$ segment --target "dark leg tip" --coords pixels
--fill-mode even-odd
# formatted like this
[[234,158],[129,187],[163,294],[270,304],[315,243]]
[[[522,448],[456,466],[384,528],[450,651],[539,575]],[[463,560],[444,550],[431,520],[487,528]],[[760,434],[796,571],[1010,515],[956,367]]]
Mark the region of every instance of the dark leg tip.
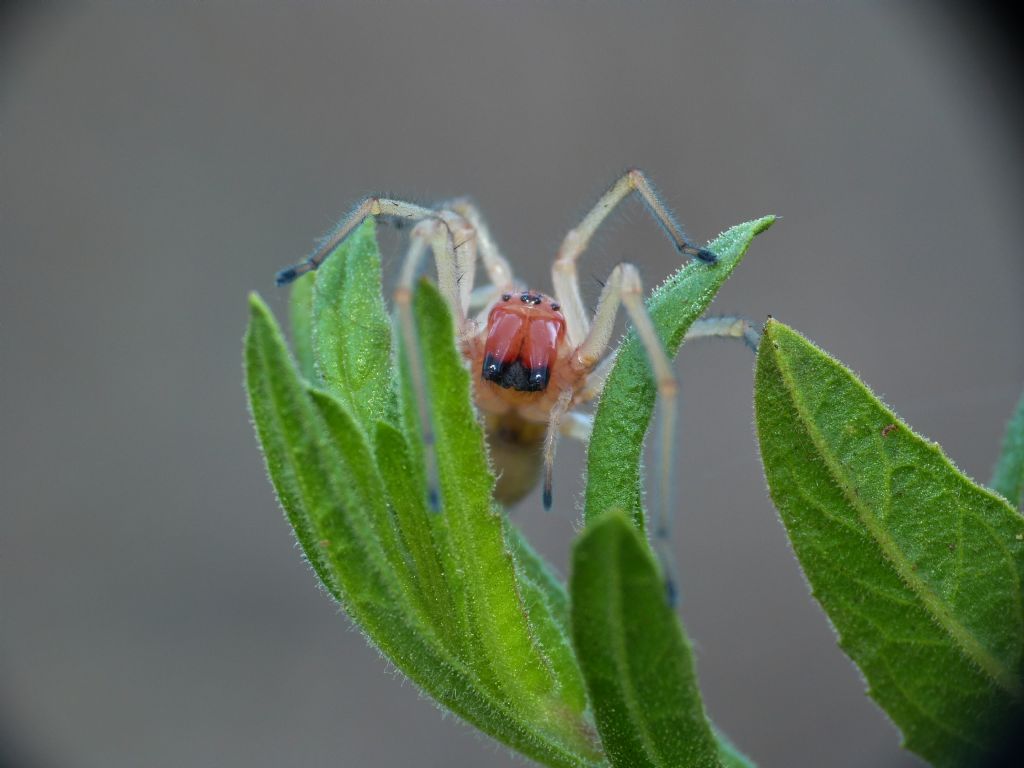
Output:
[[744,341],[748,347],[755,353],[757,353],[760,342],[761,336],[757,329],[752,326],[744,331]]
[[428,491],[428,508],[430,512],[435,513],[440,512],[440,506],[439,495],[437,489],[432,487]]
[[717,255],[711,251],[705,248],[701,248],[696,250],[694,254],[697,259],[705,263],[712,264],[717,263],[718,259]]
[[543,490],[543,504],[545,511],[550,511],[552,504],[552,488],[549,486],[545,486]]
[[300,274],[296,267],[290,267],[280,270],[275,276],[275,284],[280,287],[288,284],[294,281]]
[[675,608],[678,602],[678,593],[673,579],[669,578],[665,578],[665,584],[666,602],[670,607]]

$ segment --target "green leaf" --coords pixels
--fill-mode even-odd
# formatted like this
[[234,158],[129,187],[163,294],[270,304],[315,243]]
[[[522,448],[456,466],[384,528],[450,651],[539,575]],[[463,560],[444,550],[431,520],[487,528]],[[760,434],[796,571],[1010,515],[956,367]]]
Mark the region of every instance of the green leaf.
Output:
[[551,665],[557,679],[558,692],[572,713],[581,714],[586,710],[587,702],[584,682],[570,640],[569,613],[569,601],[563,585],[546,562],[530,545],[516,527],[509,522],[506,526],[506,534],[516,567],[516,573],[529,617],[543,652],[551,661]]
[[[643,528],[642,487],[640,464],[643,442],[654,408],[656,389],[645,351],[634,333],[630,332],[618,351],[616,363],[606,382],[595,417],[593,430],[588,449],[585,518],[588,524],[612,508],[627,511],[639,527]],[[774,221],[774,217],[768,216],[731,228],[707,246],[718,256],[718,263],[711,265],[690,261],[653,292],[646,304],[668,355],[674,357],[689,326],[704,313],[717,291],[741,260],[754,237],[768,228]]]
[[289,302],[289,315],[293,349],[300,371],[306,380],[312,383],[318,383],[312,342],[313,314],[313,297],[316,272],[301,276],[291,284]]
[[371,433],[377,421],[395,421],[394,383],[391,362],[391,324],[382,298],[380,260],[373,220],[368,220],[358,228],[325,260],[316,273],[312,312],[312,345],[320,381],[355,414],[366,433]]
[[[310,392],[295,370],[277,326],[265,305],[254,295],[245,343],[246,381],[253,416],[272,482],[307,557],[323,582],[367,636],[408,677],[441,704],[494,737],[545,765],[577,768],[598,764],[599,758],[576,719],[569,717],[528,717],[529,711],[514,696],[500,695],[483,684],[470,663],[449,651],[430,623],[430,611],[422,611],[402,569],[402,563],[416,563],[411,554],[406,562],[398,539],[382,529],[387,494],[364,434],[343,402],[326,392]],[[561,713],[557,700],[552,702],[551,711]],[[492,646],[501,647],[500,637],[492,639]]]
[[543,592],[546,604],[551,612],[553,619],[558,623],[566,637],[570,635],[569,599],[562,581],[547,561],[533,549],[523,534],[515,525],[508,523],[507,528],[508,545],[515,560],[520,578],[529,581]]
[[428,631],[433,603],[420,587],[417,570],[405,546],[411,537],[400,539],[400,532],[409,533],[410,521],[415,515],[417,510],[405,510],[401,520],[405,528],[399,526],[388,504],[384,481],[376,463],[367,439],[354,417],[339,399],[329,392],[310,389],[309,394],[320,415],[331,445],[341,456],[340,471],[327,469],[332,479],[337,478],[332,487],[335,502],[350,510],[358,510],[352,517],[362,531],[361,542],[377,560],[379,569],[395,598],[395,607],[403,609]]
[[700,766],[719,766],[718,749],[700,699],[690,649],[675,614],[665,600],[662,577],[641,535],[622,512],[612,511],[588,526],[574,547],[571,583],[573,636],[604,748],[613,766],[625,768]]
[[505,546],[504,520],[492,503],[494,480],[484,452],[484,437],[470,401],[469,377],[456,346],[452,319],[444,300],[432,285],[422,281],[415,295],[414,306],[421,348],[430,352],[423,356],[435,442],[442,507],[457,560],[456,566],[464,578],[463,609],[480,675],[491,679],[498,689],[536,712],[546,708],[556,686],[552,668],[529,621],[512,558]]
[[375,451],[393,514],[393,520],[404,548],[409,554],[412,576],[424,601],[434,627],[452,652],[463,653],[463,629],[458,620],[452,595],[460,582],[452,582],[446,574],[445,554],[450,550],[444,517],[428,512],[426,504],[426,493],[420,474],[413,465],[405,437],[399,430],[384,422],[377,424]]
[[1022,394],[1014,413],[1006,428],[1000,456],[991,484],[992,488],[1009,500],[1012,506],[1020,507],[1024,493],[1024,394]]
[[758,354],[755,397],[757,431],[769,488],[812,589],[839,634],[839,643],[861,669],[869,684],[869,692],[903,731],[906,746],[936,765],[977,765],[1000,718],[1021,698],[1024,631],[1021,584],[1024,579],[1024,519],[1001,498],[969,480],[953,466],[936,445],[921,438],[879,402],[851,372],[783,324],[769,320]]
[[277,325],[264,304],[255,295],[251,300],[250,324],[246,339],[246,376],[251,408],[272,480],[305,553],[323,580],[348,609],[352,596],[372,587],[377,598],[415,614],[406,602],[403,586],[393,569],[396,561],[393,532],[382,534],[390,539],[386,547],[380,535],[387,515],[382,482],[362,432],[341,405],[326,393],[309,393],[293,367]]
[[312,419],[312,409],[301,383],[295,380],[294,371],[275,321],[263,302],[254,293],[250,298],[250,320],[244,341],[246,382],[250,410],[254,420],[270,478],[304,553],[320,580],[335,599],[342,601],[342,589],[327,561],[325,552],[319,544],[320,538],[310,514],[310,498],[324,498],[328,494],[326,477],[313,472],[306,478],[309,461],[318,453],[317,438],[323,437],[315,432],[308,433],[305,440],[294,440],[289,428],[294,422]]

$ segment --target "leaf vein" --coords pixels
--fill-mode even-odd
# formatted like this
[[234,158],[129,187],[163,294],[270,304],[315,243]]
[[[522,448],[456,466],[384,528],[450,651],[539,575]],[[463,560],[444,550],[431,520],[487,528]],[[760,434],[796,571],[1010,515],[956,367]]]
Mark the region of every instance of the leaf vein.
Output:
[[792,373],[780,353],[776,352],[774,356],[782,380],[788,392],[798,417],[822,459],[834,484],[846,499],[881,550],[886,559],[897,574],[922,601],[933,618],[946,632],[966,656],[999,686],[1015,696],[1020,695],[1021,685],[1014,673],[987,649],[972,632],[957,619],[939,597],[916,575],[897,544],[879,526],[877,521],[854,489],[849,486],[821,434],[800,394]]

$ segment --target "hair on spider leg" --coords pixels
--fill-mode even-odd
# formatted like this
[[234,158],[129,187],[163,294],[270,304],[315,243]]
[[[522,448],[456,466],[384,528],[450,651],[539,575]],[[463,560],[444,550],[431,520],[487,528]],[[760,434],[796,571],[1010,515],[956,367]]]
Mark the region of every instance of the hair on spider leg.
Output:
[[638,194],[644,207],[672,243],[679,253],[688,255],[708,264],[715,264],[718,259],[717,255],[707,247],[698,247],[685,231],[673,209],[666,201],[662,194],[648,177],[639,168],[628,168],[622,178],[628,180],[630,191]]
[[757,326],[747,318],[737,315],[712,315],[702,317],[692,323],[686,334],[686,339],[713,338],[735,338],[742,341],[753,353],[757,352],[761,337],[761,333]]
[[453,250],[457,251],[469,243],[476,240],[476,233],[472,232],[460,242],[455,242],[454,236],[451,232],[451,228],[445,223],[446,227],[450,233],[453,246]]
[[640,194],[641,202],[658,224],[667,237],[672,241],[678,252],[692,256],[703,262],[710,264],[716,263],[718,259],[717,255],[709,249],[696,246],[683,227],[672,207],[665,202],[664,196],[650,180],[637,169],[627,169],[627,175],[634,175],[640,177],[635,188],[641,192],[645,186],[648,194]]
[[[535,487],[538,479],[537,445],[544,440],[543,505],[550,509],[553,495],[551,471],[561,418],[572,416],[573,397],[580,395],[579,404],[599,395],[598,382],[590,374],[606,375],[611,366],[597,360],[615,360],[609,348],[614,328],[622,321],[647,331],[640,334],[658,376],[659,390],[674,391],[674,381],[663,351],[639,302],[640,279],[634,266],[617,266],[609,279],[591,274],[601,294],[596,308],[581,301],[578,261],[593,239],[607,230],[613,210],[630,214],[633,207],[618,207],[627,197],[642,197],[646,213],[654,217],[677,250],[711,263],[716,255],[690,241],[641,171],[632,168],[613,184],[566,235],[558,249],[552,271],[555,293],[550,299],[515,281],[511,268],[493,243],[479,214],[472,205],[421,205],[385,195],[366,197],[328,233],[308,260],[279,272],[279,284],[315,269],[369,215],[395,230],[412,229],[402,266],[401,298],[396,301],[419,410],[427,476],[426,501],[433,512],[442,506],[429,412],[429,401],[417,360],[419,347],[409,312],[410,288],[429,248],[444,297],[461,325],[460,351],[483,375],[474,392],[475,403],[489,420],[488,435],[504,452],[498,474],[504,484],[499,500],[513,502]],[[522,368],[514,382],[487,376],[488,366],[502,345],[515,352],[504,365]],[[478,309],[517,319],[500,333],[469,313],[479,292]],[[484,292],[467,290],[481,262],[490,278]],[[570,350],[584,344],[592,364],[579,371]],[[670,559],[665,572],[667,600],[676,602]],[[502,439],[503,428],[514,422],[521,433],[516,440]],[[563,393],[547,387],[551,366],[562,366],[554,379]],[[620,301],[625,308],[626,319],[617,311]],[[578,428],[565,431],[580,440]],[[664,422],[674,423],[674,409]],[[572,343],[559,342],[563,332]]]
[[335,221],[329,230],[321,237],[314,240],[314,247],[307,257],[298,263],[280,270],[275,275],[275,285],[279,287],[287,285],[306,273],[315,271],[330,254],[343,238],[341,236],[357,217],[368,201],[381,199],[383,195],[371,195],[364,198],[346,211],[344,215]]

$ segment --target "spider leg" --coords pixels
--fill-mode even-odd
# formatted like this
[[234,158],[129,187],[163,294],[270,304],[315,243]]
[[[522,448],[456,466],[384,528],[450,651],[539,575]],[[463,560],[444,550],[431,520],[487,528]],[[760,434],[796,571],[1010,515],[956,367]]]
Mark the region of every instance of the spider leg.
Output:
[[501,295],[501,290],[492,284],[488,283],[483,285],[475,287],[471,296],[469,309],[478,313],[477,319],[479,322],[480,314],[486,315],[496,298]]
[[458,215],[447,211],[438,211],[436,218],[423,220],[414,227],[410,235],[410,243],[393,297],[413,385],[424,444],[424,458],[427,476],[429,505],[434,511],[439,508],[439,486],[432,425],[423,373],[422,360],[412,312],[413,287],[424,255],[428,247],[432,249],[438,276],[439,289],[452,310],[460,341],[473,331],[475,324],[466,317],[472,295],[472,281],[476,263],[476,241],[472,226]]
[[301,262],[281,270],[276,274],[275,281],[278,286],[283,286],[293,281],[303,274],[315,270],[348,236],[357,227],[369,216],[388,216],[413,221],[431,218],[437,215],[435,211],[412,203],[375,196],[371,196],[364,199],[351,210],[332,231],[319,241],[313,253]]
[[504,292],[515,292],[515,282],[511,266],[501,253],[486,224],[478,208],[468,198],[460,198],[446,203],[445,207],[456,213],[468,222],[475,232],[478,251],[482,265],[488,275],[489,283],[475,290],[472,297],[470,307],[478,312],[475,318],[478,325],[484,323],[493,305]]
[[743,341],[752,351],[756,353],[760,340],[760,332],[754,324],[746,318],[735,316],[715,316],[701,318],[692,323],[685,335],[684,340],[715,337],[722,338],[735,338]]
[[[704,338],[734,338],[743,341],[749,349],[756,353],[760,339],[760,331],[749,319],[738,316],[716,316],[701,318],[692,323],[685,335],[684,340]],[[577,393],[575,403],[587,402],[599,397],[616,360],[616,354],[614,352],[604,358],[587,377],[585,384]]]
[[410,233],[410,247],[403,264],[394,297],[400,311],[403,304],[408,306],[411,300],[415,281],[427,246],[432,250],[438,278],[438,288],[451,309],[456,326],[460,336],[468,332],[468,312],[472,301],[474,276],[476,264],[476,239],[472,226],[458,214],[441,209],[428,219],[420,221]]
[[452,312],[460,343],[474,330],[475,324],[466,317],[472,297],[476,262],[477,234],[471,223],[455,212],[448,210],[434,210],[400,200],[372,196],[364,199],[318,245],[315,251],[304,261],[277,273],[276,284],[287,285],[301,275],[314,270],[369,216],[389,216],[417,223],[410,234],[410,245],[404,260],[400,278],[393,295],[397,311],[400,331],[412,378],[425,448],[429,500],[432,508],[437,509],[437,472],[432,429],[427,403],[422,370],[422,362],[411,309],[413,286],[427,248],[432,250],[438,278],[438,287]]
[[513,272],[509,263],[502,255],[487,226],[479,210],[472,202],[465,198],[461,198],[448,203],[445,207],[459,215],[468,222],[475,232],[478,249],[482,264],[495,291],[499,292],[511,288],[514,284]]
[[691,242],[641,170],[631,168],[606,191],[580,223],[565,236],[553,266],[553,284],[561,302],[571,343],[580,345],[590,329],[584,302],[580,294],[576,264],[595,232],[616,206],[632,193],[638,193],[649,212],[660,225],[678,251],[712,264],[718,259],[714,253]]
[[588,442],[592,432],[593,426],[593,414],[576,411],[571,411],[565,415],[568,417],[561,423],[561,431],[563,435],[570,437],[584,443]]
[[671,506],[670,481],[673,462],[678,384],[670,362],[644,305],[642,283],[638,272],[633,265],[624,263],[615,267],[604,287],[588,334],[576,350],[570,362],[576,369],[601,371],[605,366],[593,367],[606,351],[613,331],[616,314],[620,304],[624,307],[646,352],[655,378],[661,415],[658,420],[660,453],[657,469],[657,497],[651,521],[656,550],[662,562],[668,596],[674,600],[675,588],[674,571],[670,549],[667,544],[670,538]]
[[550,412],[547,430],[545,435],[544,452],[544,466],[543,503],[545,510],[550,510],[552,503],[552,474],[556,447],[561,428],[562,419],[568,411],[573,399],[573,392],[571,388],[564,389]]
[[617,354],[614,352],[605,356],[586,378],[584,385],[579,391],[576,398],[576,403],[588,402],[600,396],[609,375],[617,358]]

